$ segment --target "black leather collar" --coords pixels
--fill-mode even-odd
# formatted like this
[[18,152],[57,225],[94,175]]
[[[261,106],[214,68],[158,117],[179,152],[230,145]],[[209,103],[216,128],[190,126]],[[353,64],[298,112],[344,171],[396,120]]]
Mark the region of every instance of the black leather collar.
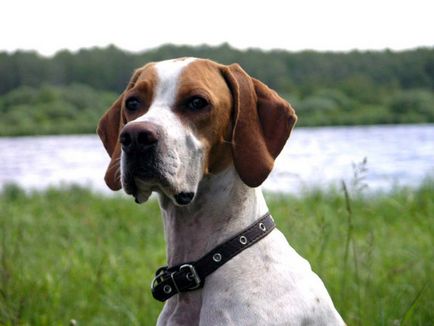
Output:
[[266,236],[275,228],[275,224],[271,215],[267,213],[257,221],[246,229],[222,244],[218,246],[197,261],[178,265],[169,268],[166,266],[158,269],[151,285],[152,293],[154,298],[163,302],[178,293],[190,291],[203,287],[206,277],[245,249],[251,246]]

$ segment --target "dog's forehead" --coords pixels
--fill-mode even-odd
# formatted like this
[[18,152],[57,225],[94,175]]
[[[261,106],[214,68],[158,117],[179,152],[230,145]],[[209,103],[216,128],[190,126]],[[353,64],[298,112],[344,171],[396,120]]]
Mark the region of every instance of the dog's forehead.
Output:
[[187,67],[193,62],[197,60],[196,58],[184,58],[182,59],[178,59],[163,61],[156,63],[154,67],[155,67],[157,80],[156,87],[154,95],[154,100],[164,100],[169,102],[168,105],[172,105],[174,100],[175,100],[179,85],[179,80],[181,75]]
[[169,60],[161,61],[154,64],[158,77],[161,82],[166,82],[169,80],[178,79],[181,73],[187,66],[193,62],[199,59],[191,57],[187,57],[185,58],[173,59]]
[[[163,100],[171,102],[175,99],[179,91],[185,88],[211,88],[215,85],[209,85],[220,82],[217,78],[219,76],[218,69],[220,65],[210,60],[189,57],[162,61],[146,65],[140,69],[140,74],[137,79],[136,83],[147,80],[153,85],[153,99],[158,101]],[[170,105],[171,103],[165,103]]]

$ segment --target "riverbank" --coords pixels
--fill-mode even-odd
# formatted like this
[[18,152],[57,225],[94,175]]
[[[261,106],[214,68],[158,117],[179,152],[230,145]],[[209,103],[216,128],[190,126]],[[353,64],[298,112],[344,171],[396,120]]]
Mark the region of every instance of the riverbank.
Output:
[[[289,140],[276,160],[272,173],[263,185],[265,190],[295,194],[314,187],[326,188],[333,184],[339,184],[340,180],[350,181],[356,177],[367,183],[369,192],[388,191],[397,185],[417,187],[421,183],[425,176],[434,174],[434,124],[415,125],[352,127],[295,128]],[[74,135],[72,136],[52,136],[0,138],[0,152],[2,156],[0,163],[0,188],[9,183],[17,184],[26,189],[45,189],[49,187],[72,183],[97,190],[104,193],[111,193],[104,182],[104,174],[110,159],[97,135]]]
[[[158,203],[154,201],[138,206],[130,198],[101,196],[78,187],[60,188],[28,193],[14,186],[7,186],[0,195],[0,324],[20,324],[43,325],[66,324],[73,319],[80,325],[118,325],[122,324],[141,325],[153,325],[162,305],[151,298],[149,284],[155,269],[165,262],[165,249]],[[349,325],[428,325],[434,320],[434,294],[432,286],[434,271],[433,241],[434,233],[434,181],[426,181],[415,190],[401,188],[375,196],[364,196],[360,193],[346,196],[344,190],[322,191],[310,190],[299,196],[284,195],[280,196],[268,194],[268,203],[279,229],[285,234],[293,247],[311,262],[313,268],[323,279],[339,311]]]

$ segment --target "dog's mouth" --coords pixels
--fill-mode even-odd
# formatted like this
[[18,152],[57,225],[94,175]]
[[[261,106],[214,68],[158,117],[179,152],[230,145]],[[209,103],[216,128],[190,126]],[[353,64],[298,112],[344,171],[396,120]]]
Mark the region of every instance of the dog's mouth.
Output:
[[[140,204],[148,200],[153,191],[168,198],[177,206],[186,206],[192,203],[194,199],[200,178],[201,177],[191,173],[191,171],[202,170],[199,168],[195,169],[188,163],[181,164],[182,160],[168,150],[164,157],[156,153],[144,156],[127,154],[123,152],[121,160],[121,175],[122,185],[126,193],[134,197],[136,202]],[[184,165],[190,167],[185,169]]]
[[168,180],[158,172],[152,173],[132,173],[131,171],[124,174],[122,178],[124,191],[128,194],[134,197],[136,203],[140,204],[146,202],[154,191],[165,195],[171,199],[177,206],[187,206],[195,199],[195,192],[187,190],[178,190],[170,184]]
[[138,204],[147,200],[152,192],[157,188],[159,183],[161,183],[163,178],[157,167],[157,163],[153,154],[144,159],[136,155],[130,155],[123,153],[121,165],[121,178],[124,191],[128,194],[133,196]]
[[159,179],[156,175],[151,175],[148,173],[138,173],[130,170],[126,170],[128,171],[123,172],[122,179],[122,183],[124,191],[128,194],[134,197],[136,203],[140,204],[147,201],[153,191],[158,191]]

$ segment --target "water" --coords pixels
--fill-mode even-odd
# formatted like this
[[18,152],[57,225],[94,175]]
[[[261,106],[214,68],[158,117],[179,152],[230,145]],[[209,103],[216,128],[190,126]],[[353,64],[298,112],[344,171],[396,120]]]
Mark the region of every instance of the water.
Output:
[[[303,189],[314,186],[323,187],[339,183],[342,179],[350,184],[354,173],[353,164],[357,164],[367,158],[367,171],[362,174],[369,190],[389,190],[396,185],[417,186],[427,174],[434,175],[434,125],[401,125],[393,126],[298,128],[294,130],[288,142],[275,164],[275,169],[264,184],[266,190],[296,193]],[[109,192],[103,181],[105,171],[109,158],[96,135],[83,135],[81,136],[57,136],[6,138],[0,138],[0,188],[7,183],[16,183],[27,189],[43,189],[49,186],[73,183],[90,187],[98,191]]]

